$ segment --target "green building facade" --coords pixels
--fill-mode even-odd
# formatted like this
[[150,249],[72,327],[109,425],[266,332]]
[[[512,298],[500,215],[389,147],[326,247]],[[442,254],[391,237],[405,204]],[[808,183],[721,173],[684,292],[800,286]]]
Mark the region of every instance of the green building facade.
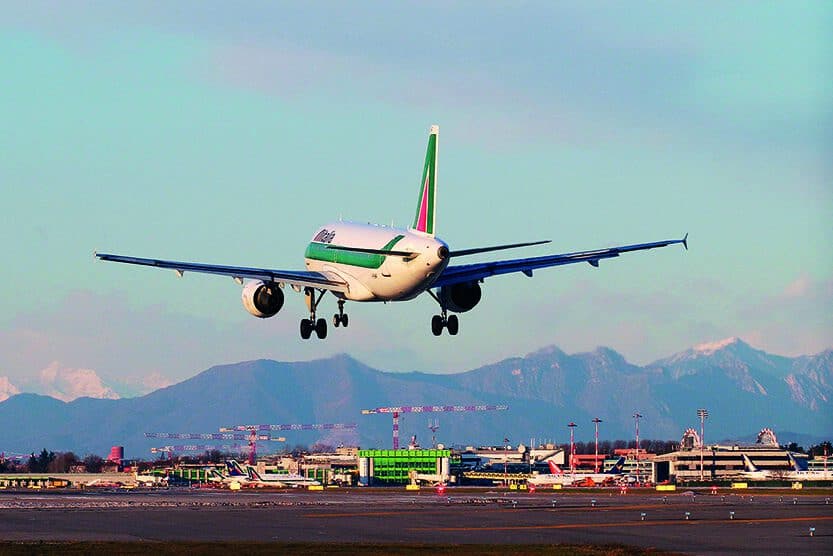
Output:
[[388,450],[359,450],[359,484],[365,486],[382,485],[403,485],[409,482],[409,475],[412,470],[425,475],[436,475],[440,477],[448,477],[450,465],[451,451],[446,449]]

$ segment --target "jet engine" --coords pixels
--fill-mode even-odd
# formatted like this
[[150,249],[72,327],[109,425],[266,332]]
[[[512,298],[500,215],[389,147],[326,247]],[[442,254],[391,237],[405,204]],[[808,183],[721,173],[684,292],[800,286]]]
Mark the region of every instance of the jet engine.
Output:
[[482,295],[480,285],[476,282],[466,282],[440,288],[439,299],[444,307],[454,312],[460,313],[468,311],[475,307],[480,300]]
[[284,301],[284,294],[280,287],[274,282],[265,282],[257,280],[248,282],[244,287],[242,291],[242,300],[244,308],[252,315],[259,318],[268,318],[273,316],[279,312],[283,305]]

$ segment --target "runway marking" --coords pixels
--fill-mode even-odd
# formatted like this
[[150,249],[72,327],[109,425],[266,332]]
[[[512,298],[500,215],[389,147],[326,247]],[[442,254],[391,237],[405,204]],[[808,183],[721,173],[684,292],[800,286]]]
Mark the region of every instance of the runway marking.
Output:
[[816,521],[828,521],[833,520],[833,516],[778,518],[744,519],[727,520],[729,519],[654,521],[641,521],[610,523],[558,524],[542,525],[496,526],[480,527],[425,527],[407,528],[412,531],[438,531],[451,532],[474,531],[497,531],[520,530],[563,529],[598,528],[641,526],[695,525],[724,524],[778,523],[789,522]]

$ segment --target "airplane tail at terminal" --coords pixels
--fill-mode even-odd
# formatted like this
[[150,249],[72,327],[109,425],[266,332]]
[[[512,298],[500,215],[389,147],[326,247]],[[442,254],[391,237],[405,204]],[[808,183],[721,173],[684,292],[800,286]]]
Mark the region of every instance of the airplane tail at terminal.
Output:
[[801,472],[808,471],[809,467],[806,460],[801,460],[797,458],[790,452],[788,452],[788,457],[790,462],[793,467],[794,471]]
[[551,472],[551,474],[556,475],[562,475],[563,471],[554,461],[550,460],[547,462]]
[[413,229],[433,237],[435,233],[436,186],[437,171],[438,139],[439,129],[438,125],[431,125],[428,144],[420,188],[420,194]]
[[615,475],[622,474],[624,470],[625,458],[623,455],[617,461],[611,468],[611,469],[605,472],[605,474]]
[[263,481],[263,480],[261,476],[253,466],[249,465],[248,467],[247,465],[247,471],[249,479],[256,481]]
[[742,454],[742,456],[744,463],[746,467],[746,471],[751,473],[758,472],[760,470],[756,467],[752,461],[746,454]]
[[229,477],[246,477],[247,475],[236,460],[230,460],[226,462]]

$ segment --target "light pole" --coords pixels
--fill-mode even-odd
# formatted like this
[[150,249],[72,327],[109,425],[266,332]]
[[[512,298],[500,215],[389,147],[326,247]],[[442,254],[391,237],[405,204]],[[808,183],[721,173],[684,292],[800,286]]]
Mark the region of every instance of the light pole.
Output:
[[700,480],[703,481],[704,479],[704,424],[705,420],[708,416],[708,412],[705,408],[701,408],[697,410],[697,414],[700,419],[701,428],[700,435]]
[[573,422],[571,422],[567,425],[570,429],[570,464],[571,474],[574,475],[574,432],[574,428],[578,425]]
[[635,420],[635,426],[636,448],[636,477],[638,482],[640,477],[639,452],[639,420],[643,417],[639,412],[635,412],[633,416]]
[[599,472],[598,448],[599,446],[599,423],[604,422],[597,417],[592,420],[595,426],[595,473]]
[[508,437],[504,437],[504,484],[508,489],[508,476],[507,471],[508,457],[509,441]]

